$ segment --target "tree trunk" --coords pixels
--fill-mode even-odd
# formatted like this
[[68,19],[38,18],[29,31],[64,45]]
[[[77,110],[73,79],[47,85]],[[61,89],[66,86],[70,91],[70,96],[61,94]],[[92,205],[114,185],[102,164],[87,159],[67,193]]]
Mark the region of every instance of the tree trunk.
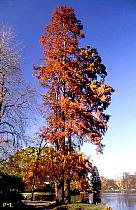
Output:
[[64,180],[62,180],[62,203],[65,203],[65,197],[64,184]]
[[69,204],[71,202],[71,198],[70,185],[71,179],[69,179],[71,178],[67,179],[67,193],[68,191],[67,196],[67,200]]
[[34,196],[35,184],[35,177],[33,182],[32,189],[32,195],[31,200],[33,201],[34,200]]
[[58,185],[56,181],[55,184],[55,195],[56,203],[59,203],[60,202],[60,198],[59,194]]
[[[71,195],[70,188],[70,184],[71,180],[69,175],[69,178],[67,180],[67,200],[69,204],[71,201]],[[71,132],[68,139],[68,149],[71,155],[71,149],[72,151],[71,144]]]

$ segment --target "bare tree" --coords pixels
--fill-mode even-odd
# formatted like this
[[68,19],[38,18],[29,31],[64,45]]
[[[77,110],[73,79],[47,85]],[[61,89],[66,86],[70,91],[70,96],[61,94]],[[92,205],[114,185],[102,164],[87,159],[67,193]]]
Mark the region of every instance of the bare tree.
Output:
[[30,111],[32,111],[32,102],[34,94],[34,90],[31,86],[27,84],[23,77],[23,74],[21,64],[22,63],[21,50],[19,43],[17,41],[16,36],[12,28],[3,25],[0,29],[0,154],[4,154],[7,149],[12,147],[10,146],[15,144],[17,148],[24,137],[27,120],[29,119],[30,115]]

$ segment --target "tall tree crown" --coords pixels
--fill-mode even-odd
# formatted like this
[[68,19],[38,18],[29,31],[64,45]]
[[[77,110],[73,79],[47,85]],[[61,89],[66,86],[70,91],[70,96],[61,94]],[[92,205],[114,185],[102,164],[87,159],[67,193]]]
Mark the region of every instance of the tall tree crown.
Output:
[[78,45],[78,38],[82,37],[83,33],[81,32],[82,26],[80,21],[76,19],[73,8],[67,7],[60,7],[54,11],[51,24],[50,24],[45,27],[46,31],[44,35],[40,38],[40,42],[43,48],[44,60],[46,64],[46,68],[47,70],[45,75],[45,69],[42,65],[41,70],[44,82],[52,76],[56,75],[59,76],[63,71],[63,75],[65,72],[64,68],[65,68],[64,62],[65,63],[69,62],[70,59],[74,57],[75,52],[77,51]]
[[79,38],[83,37],[82,26],[81,22],[75,16],[74,11],[72,8],[64,6],[65,7],[60,7],[54,11],[51,24],[47,25],[45,34],[41,37],[40,42],[43,47],[44,61],[44,65],[35,69],[39,70],[37,76],[43,86],[48,87],[48,93],[43,95],[44,104],[50,107],[52,111],[48,118],[49,128],[43,130],[42,135],[43,137],[48,139],[53,142],[59,140],[61,144],[65,138],[66,142],[68,138],[70,142],[76,142],[78,139],[78,145],[83,141],[91,141],[99,146],[103,136],[107,129],[107,123],[109,119],[109,115],[104,112],[111,102],[111,95],[113,91],[113,88],[105,84],[105,78],[107,74],[106,68],[102,63],[101,57],[98,54],[97,49],[87,46],[87,48],[80,48],[78,42]]

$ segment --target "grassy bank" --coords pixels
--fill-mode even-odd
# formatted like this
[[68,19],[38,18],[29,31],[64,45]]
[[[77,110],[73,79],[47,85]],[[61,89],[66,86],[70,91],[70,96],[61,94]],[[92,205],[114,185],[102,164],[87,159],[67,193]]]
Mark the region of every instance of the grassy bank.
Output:
[[105,206],[99,205],[86,204],[82,203],[77,203],[75,204],[70,204],[59,206],[52,209],[57,210],[107,210],[107,208]]
[[30,208],[35,209],[35,208],[42,209],[42,210],[44,209],[63,210],[113,210],[110,208],[105,207],[107,206],[99,205],[88,204],[82,203],[77,203],[67,204],[61,205],[57,205],[55,201],[53,202],[49,202],[45,203],[43,202],[31,201],[30,203],[25,206],[29,208],[28,209]]

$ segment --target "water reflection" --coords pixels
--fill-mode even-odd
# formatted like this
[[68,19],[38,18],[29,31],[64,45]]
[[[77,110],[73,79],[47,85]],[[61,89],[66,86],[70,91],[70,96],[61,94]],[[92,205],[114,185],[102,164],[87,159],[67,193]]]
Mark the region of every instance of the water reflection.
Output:
[[113,209],[114,210],[136,210],[136,193],[127,193],[129,194],[125,193],[103,193],[102,196],[102,203],[103,203],[107,205],[112,207]]

